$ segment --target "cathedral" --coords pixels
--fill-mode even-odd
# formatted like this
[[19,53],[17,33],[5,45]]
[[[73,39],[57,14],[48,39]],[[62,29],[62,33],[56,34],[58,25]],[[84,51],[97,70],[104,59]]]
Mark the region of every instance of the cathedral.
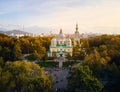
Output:
[[66,37],[63,33],[61,28],[60,31],[58,35],[56,37],[52,38],[50,47],[48,52],[47,53],[48,57],[66,57],[66,56],[68,53],[71,57],[73,53],[73,46],[78,45],[76,44],[80,44],[80,37],[78,29],[78,24],[76,24],[76,30],[73,37],[74,41],[73,45],[72,42],[70,38],[71,37]]

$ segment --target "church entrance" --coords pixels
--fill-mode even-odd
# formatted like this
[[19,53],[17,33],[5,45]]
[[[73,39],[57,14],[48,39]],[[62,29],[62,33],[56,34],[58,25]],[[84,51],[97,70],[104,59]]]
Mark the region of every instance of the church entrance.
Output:
[[63,54],[59,54],[61,58],[63,55]]

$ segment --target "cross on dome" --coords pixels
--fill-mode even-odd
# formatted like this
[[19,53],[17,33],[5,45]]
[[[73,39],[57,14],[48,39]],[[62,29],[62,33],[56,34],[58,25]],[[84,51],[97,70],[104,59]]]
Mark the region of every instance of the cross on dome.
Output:
[[60,34],[63,34],[62,29],[61,27],[60,32]]

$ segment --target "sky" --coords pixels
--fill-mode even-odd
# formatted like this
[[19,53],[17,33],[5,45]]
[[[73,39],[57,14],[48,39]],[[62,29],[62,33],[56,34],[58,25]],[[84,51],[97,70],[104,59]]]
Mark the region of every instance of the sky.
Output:
[[0,0],[0,28],[1,28],[9,30],[14,29],[18,29],[28,31],[32,33],[37,32],[35,33],[40,33],[49,32],[58,33],[60,28],[62,28],[64,33],[74,33],[76,23],[78,24],[80,33],[90,33],[88,32],[97,33],[117,34],[120,34],[120,0]]

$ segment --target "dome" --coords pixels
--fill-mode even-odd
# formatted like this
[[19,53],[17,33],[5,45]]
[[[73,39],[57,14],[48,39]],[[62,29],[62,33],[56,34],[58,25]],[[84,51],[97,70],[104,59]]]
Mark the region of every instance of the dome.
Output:
[[54,38],[50,41],[55,42],[56,42],[56,38]]
[[62,29],[60,29],[60,31],[58,35],[59,38],[64,38],[65,36],[62,31]]
[[62,38],[66,36],[63,34],[58,34],[58,37]]

